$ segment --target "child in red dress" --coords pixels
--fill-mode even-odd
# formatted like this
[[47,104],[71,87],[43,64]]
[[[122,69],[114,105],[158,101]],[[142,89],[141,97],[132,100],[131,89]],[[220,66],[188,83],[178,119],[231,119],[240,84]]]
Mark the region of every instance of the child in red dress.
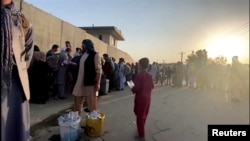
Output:
[[152,90],[154,87],[152,76],[146,71],[149,65],[149,59],[147,58],[143,58],[139,60],[139,68],[140,72],[136,75],[134,83],[134,87],[132,89],[133,94],[135,94],[134,107],[134,112],[136,116],[136,121],[138,134],[140,139],[145,140],[145,132],[144,130],[145,124],[149,110],[151,99],[151,94]]

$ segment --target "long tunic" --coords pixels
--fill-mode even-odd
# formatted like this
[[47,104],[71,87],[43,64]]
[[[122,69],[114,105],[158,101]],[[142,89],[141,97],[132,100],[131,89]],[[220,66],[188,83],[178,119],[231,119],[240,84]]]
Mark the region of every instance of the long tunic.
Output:
[[119,90],[125,89],[124,88],[124,84],[126,81],[126,79],[124,73],[124,63],[119,63],[118,66],[119,82]]
[[59,65],[60,65],[57,75],[57,81],[56,81],[58,85],[61,85],[66,84],[66,79],[67,75],[66,75],[68,67],[68,65],[63,64],[69,61],[70,61],[69,58],[66,53],[62,53],[60,56]]
[[156,80],[157,68],[157,66],[156,65],[152,65],[150,72],[150,74],[151,74],[154,81]]
[[134,107],[134,111],[135,115],[140,117],[144,119],[146,119],[146,118],[148,114],[150,105],[152,89],[154,88],[153,80],[151,74],[145,71],[141,71],[135,78],[135,83],[134,81],[135,86],[132,89],[133,93],[135,94]]
[[[95,93],[94,88],[94,86],[84,86],[84,65],[86,60],[88,56],[88,54],[86,53],[84,53],[81,58],[80,63],[78,74],[77,80],[73,90],[73,95],[76,96],[89,96],[94,94]],[[97,53],[94,58],[96,73],[102,73],[101,57],[100,57],[98,53]]]
[[[29,97],[29,92],[28,79],[24,79],[26,78],[27,70],[31,61],[31,57],[24,62],[28,65],[22,70],[18,70],[20,60],[20,54],[18,57],[14,52],[14,56],[16,60],[15,64],[11,70],[8,66],[1,64],[1,68],[8,69],[9,72],[11,72],[11,84],[10,91],[8,91],[8,87],[9,87],[3,78],[1,80],[1,141],[28,141],[30,137],[30,116],[29,101],[28,103]],[[19,49],[20,46],[24,48],[23,44],[24,38],[20,38],[22,32],[20,26],[19,20],[17,19],[17,15],[13,2],[9,8],[5,8],[1,6],[1,14],[9,9],[11,13],[12,17],[11,15],[12,20],[10,24],[12,24],[12,32],[12,38],[13,36],[12,46],[9,44],[2,44],[1,50],[13,47],[14,48]],[[33,33],[31,27],[25,36],[25,45],[26,49],[30,48],[27,53],[27,55],[33,56]],[[5,40],[1,41],[5,43],[12,39],[3,35],[4,29],[11,25],[1,24],[1,30],[2,34],[1,38]],[[0,59],[5,61],[10,58],[2,58],[2,54]],[[25,73],[21,74],[24,76],[19,75],[19,71]],[[7,75],[2,73],[2,77]],[[1,17],[6,16],[8,15],[1,15]],[[18,53],[21,54],[21,51]],[[7,56],[10,57],[12,56]]]
[[49,98],[49,93],[48,95],[49,90],[49,86],[48,83],[49,79],[48,74],[50,70],[49,66],[48,65],[45,61],[38,60],[34,60],[32,66],[31,71],[29,71],[30,93],[31,95],[30,102],[35,103],[39,103],[39,104],[43,103],[44,104]]

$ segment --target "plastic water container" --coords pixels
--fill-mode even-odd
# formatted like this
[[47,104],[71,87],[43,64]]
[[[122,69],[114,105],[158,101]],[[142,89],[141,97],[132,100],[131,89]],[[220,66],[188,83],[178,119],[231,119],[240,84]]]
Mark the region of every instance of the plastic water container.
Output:
[[100,113],[100,117],[95,119],[92,119],[87,116],[86,119],[86,128],[85,132],[88,136],[93,137],[98,137],[102,136],[103,132],[104,125],[105,115],[102,113]]
[[105,87],[106,85],[105,90],[105,94],[109,93],[109,87],[110,83],[109,85],[109,79],[106,79],[106,83]]
[[78,139],[80,135],[80,121],[81,119],[80,118],[74,121],[66,122],[60,122],[60,121],[58,122],[60,127],[60,137],[61,141],[74,141]]

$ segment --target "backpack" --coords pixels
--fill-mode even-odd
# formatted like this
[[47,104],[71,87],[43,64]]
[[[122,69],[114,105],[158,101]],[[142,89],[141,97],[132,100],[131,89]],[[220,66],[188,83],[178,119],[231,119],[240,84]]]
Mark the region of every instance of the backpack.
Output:
[[51,69],[54,71],[58,71],[59,68],[60,54],[57,54],[47,57],[46,61]]
[[130,65],[129,67],[127,64],[124,64],[124,75],[128,75],[131,71]]

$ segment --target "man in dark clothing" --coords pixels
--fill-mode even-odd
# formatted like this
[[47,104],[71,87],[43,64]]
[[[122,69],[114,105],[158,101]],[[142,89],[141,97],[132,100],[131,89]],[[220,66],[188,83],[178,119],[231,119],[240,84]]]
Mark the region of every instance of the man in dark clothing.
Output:
[[112,61],[109,57],[108,54],[103,54],[103,57],[105,61],[103,66],[103,70],[105,78],[109,80],[109,91],[108,89],[109,93],[113,87],[113,76],[114,78],[113,73],[114,69],[112,65],[113,62]]
[[78,56],[72,57],[74,58],[70,61],[76,64],[75,65],[71,65],[69,66],[69,70],[72,75],[73,79],[73,85],[75,85],[75,82],[76,84],[79,69],[80,58],[81,60],[82,55]]
[[56,44],[54,44],[51,49],[52,50],[49,50],[46,54],[46,61],[48,64],[51,70],[50,69],[49,77],[50,75],[49,80],[48,82],[52,89],[52,97],[56,96],[58,92],[57,87],[55,85],[55,81],[58,70],[59,64],[58,65],[58,60],[59,56],[55,53],[58,51],[59,46]]
[[58,50],[59,46],[55,44],[54,44],[51,49],[51,50],[48,51],[46,55],[46,59],[47,58],[50,56],[55,55],[55,54]]

